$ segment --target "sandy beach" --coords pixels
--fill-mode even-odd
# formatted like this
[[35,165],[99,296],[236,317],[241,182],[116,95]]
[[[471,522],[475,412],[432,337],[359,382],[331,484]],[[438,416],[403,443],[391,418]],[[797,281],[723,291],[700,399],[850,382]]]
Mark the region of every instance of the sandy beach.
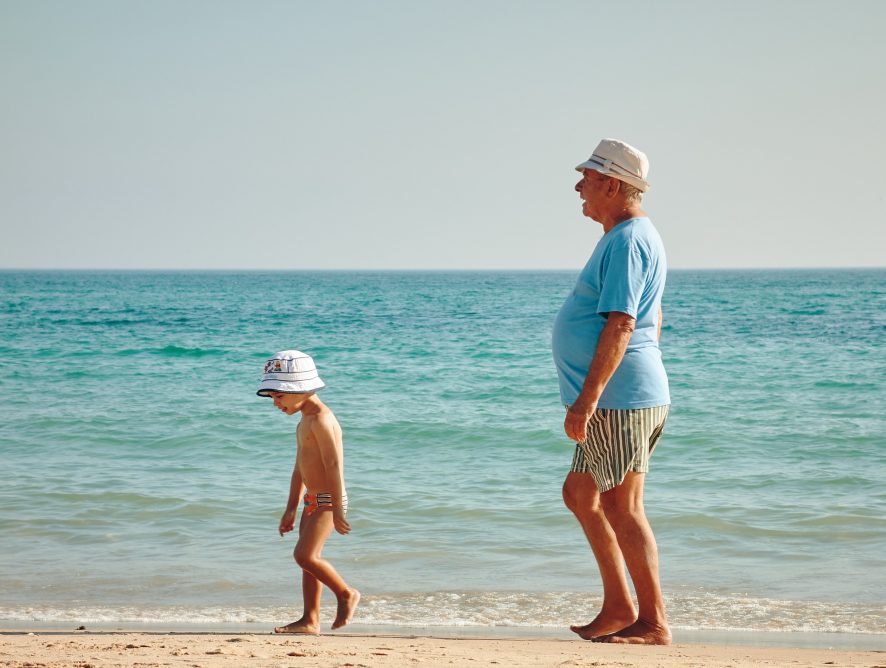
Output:
[[301,637],[250,634],[130,633],[39,633],[9,632],[0,636],[0,667],[23,668],[73,666],[77,668],[176,666],[199,668],[274,666],[309,666],[318,668],[408,666],[551,666],[685,667],[785,666],[798,667],[848,666],[870,668],[886,668],[886,651],[861,651],[677,644],[667,647],[638,647],[606,645],[576,641],[541,639],[431,637],[376,635],[328,635]]

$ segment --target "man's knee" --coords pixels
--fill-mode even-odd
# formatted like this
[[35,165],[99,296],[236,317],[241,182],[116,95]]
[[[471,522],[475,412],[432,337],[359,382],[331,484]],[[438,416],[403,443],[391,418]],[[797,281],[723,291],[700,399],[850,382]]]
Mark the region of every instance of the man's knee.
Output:
[[[563,485],[562,492],[564,503],[568,509],[576,515],[597,513],[601,512],[600,499],[596,486],[589,474],[583,474],[581,478],[576,474],[570,473]],[[587,475],[588,479],[583,478]]]
[[635,522],[643,517],[644,513],[642,502],[633,495],[625,494],[623,489],[617,487],[600,494],[600,504],[605,515],[608,521],[614,526],[621,524],[628,521]]
[[569,487],[565,482],[562,489],[562,496],[564,504],[571,512],[575,513],[578,506],[574,490]]
[[603,510],[607,517],[611,519],[619,517],[624,511],[620,503],[620,501],[614,489],[601,493],[600,498],[600,503]]

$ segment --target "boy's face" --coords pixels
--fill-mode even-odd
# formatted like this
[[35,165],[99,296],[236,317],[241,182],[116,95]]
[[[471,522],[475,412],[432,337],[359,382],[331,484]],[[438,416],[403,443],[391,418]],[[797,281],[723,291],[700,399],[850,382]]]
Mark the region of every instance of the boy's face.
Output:
[[300,410],[301,407],[310,396],[310,394],[295,394],[289,393],[273,392],[270,395],[273,400],[274,405],[279,409],[288,415],[292,415]]

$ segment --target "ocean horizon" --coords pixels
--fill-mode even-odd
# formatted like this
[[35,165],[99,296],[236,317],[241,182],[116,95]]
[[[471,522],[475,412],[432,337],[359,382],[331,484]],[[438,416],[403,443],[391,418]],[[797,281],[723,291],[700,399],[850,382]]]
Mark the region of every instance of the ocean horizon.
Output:
[[[552,321],[578,270],[26,270],[0,270],[0,456],[5,475],[0,480],[0,625],[269,625],[297,618],[301,604],[298,572],[291,555],[295,537],[275,532],[288,492],[296,420],[275,412],[255,391],[264,359],[277,350],[296,347],[313,355],[328,387],[320,394],[343,424],[351,536],[331,536],[324,553],[365,596],[354,622],[362,628],[516,629],[550,632],[594,617],[602,590],[592,554],[559,494],[574,449],[565,436],[549,342]],[[663,356],[671,384],[672,414],[647,478],[645,504],[658,541],[665,599],[675,632],[765,632],[866,635],[886,642],[886,449],[886,269],[672,269],[664,299]]]
[[[248,268],[228,267],[212,268],[200,267],[180,268],[144,267],[0,267],[0,273],[109,273],[128,274],[135,273],[214,274],[222,273],[233,274],[254,274],[258,273],[277,274],[281,273],[302,274],[327,274],[422,273],[426,274],[449,273],[497,273],[501,274],[548,273],[578,274],[575,268],[449,268],[445,267],[431,268],[288,268],[274,268],[260,267]],[[800,265],[793,267],[693,267],[669,268],[669,276],[676,273],[727,272],[823,272],[886,271],[886,267],[874,265],[866,266],[811,266]]]

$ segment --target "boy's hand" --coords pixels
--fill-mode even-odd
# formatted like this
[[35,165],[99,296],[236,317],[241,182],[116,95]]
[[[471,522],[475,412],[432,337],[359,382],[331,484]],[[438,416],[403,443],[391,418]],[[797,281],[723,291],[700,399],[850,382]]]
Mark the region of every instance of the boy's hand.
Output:
[[279,530],[280,537],[294,529],[294,528],[297,509],[286,510],[281,518],[278,530]]
[[341,509],[335,508],[333,511],[333,515],[334,527],[338,533],[345,535],[349,533],[351,529],[349,524],[346,519],[344,513]]

